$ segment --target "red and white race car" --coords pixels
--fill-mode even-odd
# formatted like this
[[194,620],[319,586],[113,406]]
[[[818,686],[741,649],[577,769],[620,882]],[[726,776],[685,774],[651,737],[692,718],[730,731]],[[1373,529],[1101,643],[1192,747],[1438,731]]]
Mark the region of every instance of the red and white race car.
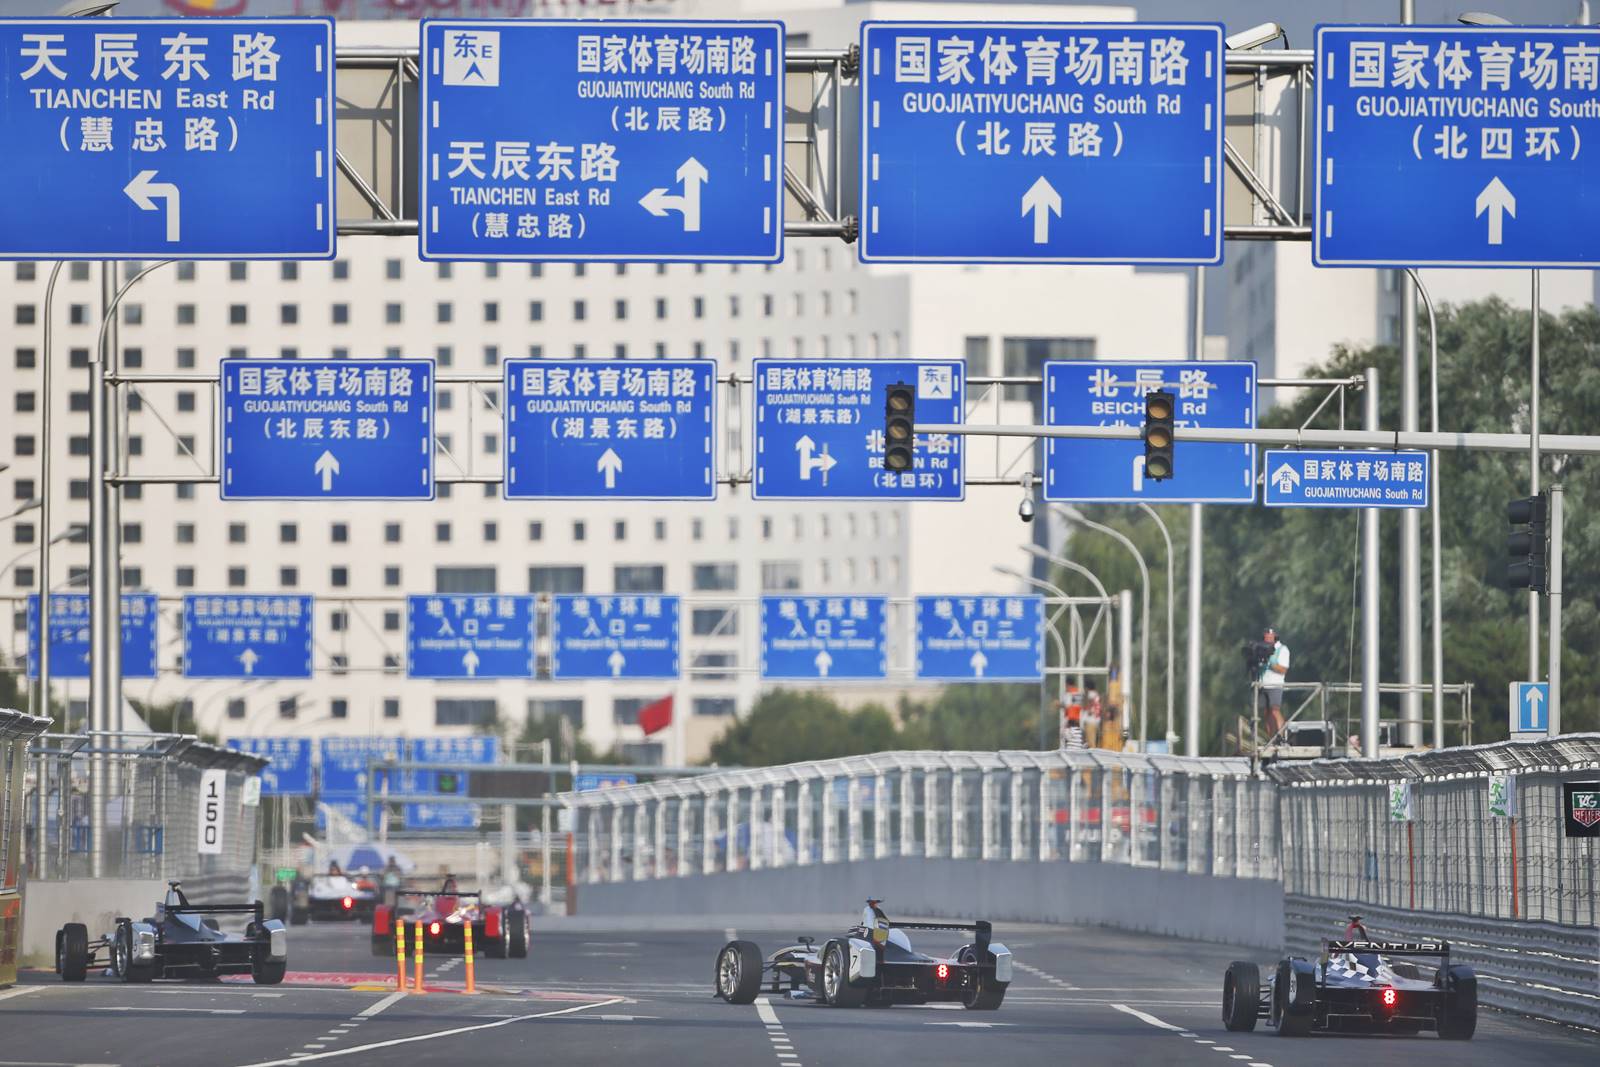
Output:
[[474,953],[482,952],[488,958],[526,958],[531,937],[531,919],[520,900],[504,905],[483,904],[481,892],[460,892],[453,876],[446,876],[441,890],[398,890],[395,904],[382,903],[374,908],[371,936],[372,951],[375,956],[392,956],[395,952],[396,921],[405,921],[408,954],[414,944],[414,924],[421,923],[426,953],[463,954],[466,946],[466,927],[471,926]]

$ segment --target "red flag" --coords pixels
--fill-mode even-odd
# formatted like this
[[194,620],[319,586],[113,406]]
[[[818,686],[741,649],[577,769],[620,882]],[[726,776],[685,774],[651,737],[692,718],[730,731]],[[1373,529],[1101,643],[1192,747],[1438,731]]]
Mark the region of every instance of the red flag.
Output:
[[671,725],[673,712],[673,696],[669,695],[643,707],[638,714],[638,723],[647,737],[662,730]]

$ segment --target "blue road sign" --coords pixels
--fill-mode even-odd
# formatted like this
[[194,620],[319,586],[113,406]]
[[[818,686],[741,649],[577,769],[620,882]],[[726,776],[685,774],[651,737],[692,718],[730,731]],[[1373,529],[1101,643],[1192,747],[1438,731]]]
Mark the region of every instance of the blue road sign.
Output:
[[712,359],[676,361],[597,360],[509,360],[505,365],[506,498],[576,499],[711,499],[715,497],[716,364]]
[[310,739],[297,737],[247,737],[243,738],[230,738],[225,742],[228,748],[269,759],[271,763],[261,772],[262,794],[270,796],[308,796],[313,792],[312,773],[312,751]]
[[[90,677],[91,621],[90,595],[51,593],[49,638],[52,679]],[[123,594],[122,615],[121,673],[124,678],[155,678],[157,673],[156,661],[157,631],[159,618],[158,599],[155,594]],[[27,669],[30,678],[38,678],[39,620],[38,594],[30,594],[27,603],[28,651]]]
[[332,19],[72,19],[0,20],[0,140],[6,145],[7,163],[0,171],[0,258],[99,259],[331,258],[335,249],[333,109],[334,35]]
[[1514,738],[1518,734],[1546,735],[1549,727],[1549,687],[1547,683],[1516,681],[1510,683],[1510,731]]
[[958,423],[964,420],[964,363],[952,360],[758,360],[754,361],[755,403],[755,457],[752,496],[757,499],[918,499],[963,500],[965,493],[963,437],[917,434],[913,471],[886,471],[883,466],[883,432],[887,386],[896,383],[916,384],[916,421],[926,423]]
[[776,262],[781,259],[783,234],[784,28],[777,22],[561,21],[473,21],[423,21],[422,115],[421,256],[425,259],[671,260]]
[[863,22],[862,27],[861,199],[860,256],[863,261],[1218,263],[1222,257],[1223,28],[1219,25]]
[[551,614],[551,677],[561,679],[588,678],[676,678],[680,675],[679,597],[647,594],[612,596],[554,596]]
[[[321,738],[319,742],[321,773],[321,798],[365,802],[368,766],[370,761],[400,761],[404,752],[404,743],[400,738],[382,737],[345,736]],[[382,789],[383,782],[374,782],[375,790]]]
[[616,773],[585,773],[576,775],[574,779],[574,792],[586,792],[637,784],[637,776],[631,772],[618,772]]
[[226,359],[221,361],[223,462],[221,490],[222,499],[433,499],[434,366],[432,360],[294,360]]
[[458,679],[489,678],[533,678],[535,666],[535,596],[527,595],[475,594],[431,594],[407,596],[407,676],[411,678]]
[[1256,413],[1256,368],[1254,362],[1132,362],[1108,361],[1054,361],[1044,364],[1045,424],[1056,426],[1138,426],[1143,424],[1145,395],[1156,388],[1173,392],[1177,404],[1173,478],[1160,481],[1145,479],[1143,443],[1136,440],[1046,439],[1044,499],[1083,502],[1250,503],[1254,501],[1254,445],[1183,441],[1183,428],[1254,428]]
[[184,675],[193,678],[312,678],[313,597],[306,595],[262,595],[218,594],[183,597]]
[[765,596],[761,598],[761,674],[762,678],[798,680],[883,679],[887,673],[887,597]]
[[1429,503],[1429,453],[1425,451],[1273,450],[1265,451],[1263,504],[1268,507],[1371,508],[1426,508]]
[[[418,762],[465,763],[492,765],[498,761],[498,740],[492,736],[415,738],[411,744],[411,758]],[[406,829],[469,829],[479,825],[481,814],[480,805],[455,802],[434,804],[424,802],[405,805]],[[422,770],[403,776],[402,791],[410,795],[429,794],[463,796],[468,792],[469,773]]]
[[1044,670],[1042,598],[1035,596],[920,596],[916,598],[916,677],[925,680],[964,681],[1038,681]]
[[1600,178],[1600,111],[1592,102],[1600,88],[1600,29],[1496,27],[1318,26],[1316,33],[1316,181],[1313,257],[1317,266],[1593,267],[1600,264],[1600,216],[1590,206]]

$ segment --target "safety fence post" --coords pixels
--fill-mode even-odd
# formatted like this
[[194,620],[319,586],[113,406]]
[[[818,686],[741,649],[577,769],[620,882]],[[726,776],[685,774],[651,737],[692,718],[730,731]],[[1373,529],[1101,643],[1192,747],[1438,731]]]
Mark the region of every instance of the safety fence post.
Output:
[[414,992],[421,994],[426,992],[424,984],[424,923],[420,919],[415,922],[415,940],[414,949],[415,965]]
[[[395,918],[395,938],[397,969],[397,990],[401,992],[407,991],[405,924],[403,919]],[[419,934],[421,924],[419,919],[418,924]]]
[[473,924],[470,920],[463,923],[464,936],[465,964],[465,985],[464,994],[475,994],[475,957],[473,935]]

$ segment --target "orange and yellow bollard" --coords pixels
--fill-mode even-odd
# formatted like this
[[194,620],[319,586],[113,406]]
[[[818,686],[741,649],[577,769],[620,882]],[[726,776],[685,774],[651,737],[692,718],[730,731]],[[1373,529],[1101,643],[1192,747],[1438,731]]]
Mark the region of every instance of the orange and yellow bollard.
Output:
[[403,919],[396,918],[395,923],[395,935],[397,970],[397,990],[404,993],[407,989],[405,927]]
[[415,924],[415,976],[413,992],[420,994],[425,993],[423,973],[424,969],[424,923],[419,919]]
[[473,936],[473,923],[468,921],[463,923],[464,935],[465,988],[463,993],[470,994],[475,994],[475,958]]

